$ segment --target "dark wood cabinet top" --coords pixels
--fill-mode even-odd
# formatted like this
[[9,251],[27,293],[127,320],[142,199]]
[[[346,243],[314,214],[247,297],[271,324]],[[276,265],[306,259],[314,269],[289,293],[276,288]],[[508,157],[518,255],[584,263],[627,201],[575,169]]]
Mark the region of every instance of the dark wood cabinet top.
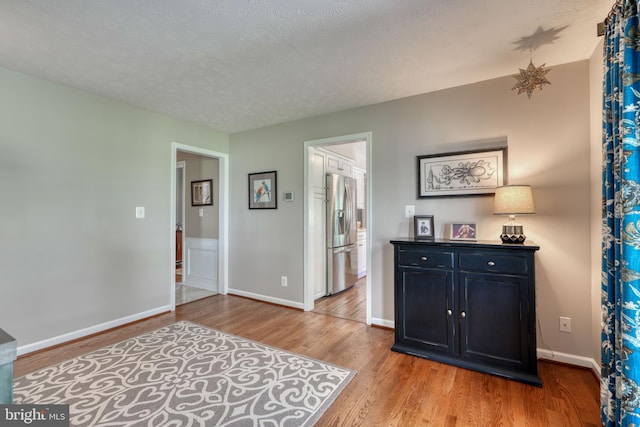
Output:
[[535,251],[541,249],[538,245],[531,241],[526,241],[520,244],[507,244],[503,243],[498,240],[481,240],[475,241],[457,240],[441,239],[427,240],[410,238],[404,237],[406,238],[395,238],[390,241],[391,244],[415,245],[428,246],[465,248],[490,249],[523,250],[528,251]]

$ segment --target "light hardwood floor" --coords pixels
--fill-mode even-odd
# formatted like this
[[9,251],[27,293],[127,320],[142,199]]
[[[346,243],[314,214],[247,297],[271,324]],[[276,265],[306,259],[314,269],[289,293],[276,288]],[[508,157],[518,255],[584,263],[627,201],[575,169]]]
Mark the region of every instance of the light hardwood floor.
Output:
[[313,312],[323,314],[339,317],[345,319],[354,320],[362,323],[366,323],[366,276],[357,281],[351,288],[337,294],[321,298],[315,301]]
[[357,375],[318,422],[317,426],[594,426],[599,425],[599,383],[589,370],[540,361],[539,370],[544,386],[539,388],[390,351],[394,331],[367,326],[363,323],[318,313],[301,311],[234,296],[217,295],[177,307],[176,313],[167,313],[86,338],[18,358],[14,367],[16,377],[179,320],[187,320],[355,370]]
[[175,291],[175,302],[176,306],[195,301],[196,300],[215,295],[217,293],[206,290],[185,285],[177,285]]

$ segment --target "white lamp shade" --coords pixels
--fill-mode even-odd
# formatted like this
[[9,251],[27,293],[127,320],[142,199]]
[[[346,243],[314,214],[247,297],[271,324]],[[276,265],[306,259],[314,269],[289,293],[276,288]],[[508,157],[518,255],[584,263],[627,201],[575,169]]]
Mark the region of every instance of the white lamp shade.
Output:
[[535,213],[531,187],[528,185],[509,185],[507,186],[499,187],[496,189],[494,205],[494,214],[514,215],[517,214],[531,214]]

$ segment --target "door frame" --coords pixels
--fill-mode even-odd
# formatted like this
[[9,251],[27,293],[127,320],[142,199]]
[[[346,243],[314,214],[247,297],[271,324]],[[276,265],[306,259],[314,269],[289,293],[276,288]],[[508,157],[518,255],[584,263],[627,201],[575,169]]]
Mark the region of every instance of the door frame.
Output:
[[372,189],[373,185],[371,157],[372,131],[354,134],[307,141],[304,142],[304,259],[303,264],[304,274],[303,297],[305,311],[311,311],[314,307],[314,291],[311,287],[312,282],[310,276],[310,261],[309,257],[310,251],[310,210],[313,203],[313,193],[310,163],[310,149],[353,142],[365,141],[367,177],[366,196],[367,203],[366,208],[366,221],[367,239],[366,252],[367,262],[366,285],[366,324],[371,326],[371,250],[372,244],[371,233],[373,221],[372,208]]
[[171,264],[171,280],[170,303],[171,311],[175,311],[176,304],[175,297],[175,277],[176,237],[175,229],[176,225],[176,179],[177,157],[178,151],[194,154],[206,157],[218,159],[219,163],[218,183],[219,199],[219,222],[218,227],[219,231],[218,264],[218,286],[220,294],[227,294],[228,290],[228,229],[229,207],[229,154],[188,145],[172,142],[171,147],[171,174],[170,197],[171,210],[170,219]]
[[[186,161],[176,161],[176,178],[177,176],[177,170],[182,168],[182,187],[181,191],[182,195],[182,201],[176,200],[175,207],[176,205],[176,210],[181,209],[182,225],[182,241],[180,242],[184,251],[185,231],[185,226],[184,222],[185,218],[186,210],[185,206],[186,202],[186,198],[185,194],[186,188]],[[177,226],[177,223],[174,218],[174,222]],[[177,206],[179,202],[182,206]],[[184,281],[184,274],[183,276],[183,283]],[[182,257],[184,258],[184,252]],[[182,272],[184,273],[184,267]],[[178,285],[175,282],[174,285]]]

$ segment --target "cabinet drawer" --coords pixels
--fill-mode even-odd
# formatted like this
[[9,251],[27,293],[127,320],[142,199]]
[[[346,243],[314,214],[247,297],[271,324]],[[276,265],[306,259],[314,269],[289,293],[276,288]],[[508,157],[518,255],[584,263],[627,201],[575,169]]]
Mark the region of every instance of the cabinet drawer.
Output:
[[499,255],[490,253],[480,254],[467,254],[461,253],[459,256],[459,266],[461,270],[470,270],[486,272],[491,272],[511,274],[526,275],[528,271],[527,268],[527,261],[525,257]]
[[398,255],[399,259],[398,260],[400,265],[409,266],[416,266],[426,268],[453,268],[453,253],[449,252],[431,252],[423,250],[412,250],[400,249]]

